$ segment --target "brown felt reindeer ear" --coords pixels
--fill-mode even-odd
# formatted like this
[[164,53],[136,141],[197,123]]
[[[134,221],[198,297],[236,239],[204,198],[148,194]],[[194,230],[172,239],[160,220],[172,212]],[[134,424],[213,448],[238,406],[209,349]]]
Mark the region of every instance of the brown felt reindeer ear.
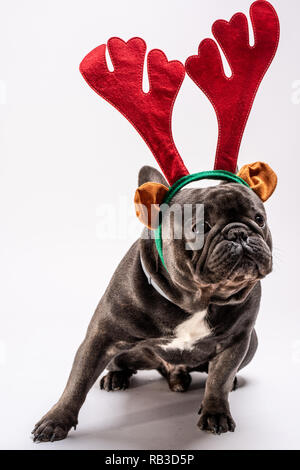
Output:
[[275,189],[277,184],[277,175],[267,163],[261,162],[255,162],[253,163],[244,165],[237,174],[240,177],[249,184],[249,185],[253,190],[260,198],[264,202],[271,196]]
[[134,199],[136,214],[140,221],[151,230],[155,230],[158,226],[159,220],[159,206],[162,202],[165,196],[168,191],[168,187],[163,184],[155,182],[148,182],[143,184],[136,190]]

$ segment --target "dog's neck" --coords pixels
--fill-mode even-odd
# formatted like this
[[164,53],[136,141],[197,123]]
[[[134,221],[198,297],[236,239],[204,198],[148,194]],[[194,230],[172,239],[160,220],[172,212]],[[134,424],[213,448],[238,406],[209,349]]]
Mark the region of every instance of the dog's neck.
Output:
[[164,267],[159,259],[154,240],[141,238],[139,248],[141,268],[147,281],[161,296],[189,313],[193,313],[208,308],[210,304],[222,305],[231,304],[239,304],[243,303],[257,282],[256,280],[247,283],[247,285],[236,286],[235,290],[226,296],[225,287],[222,283],[202,286],[191,278],[188,282],[176,285],[168,272]]
[[151,279],[151,284],[160,295],[184,310],[193,313],[207,308],[208,304],[208,299],[206,290],[200,289],[198,285],[192,281],[186,285],[182,284],[178,285],[174,282],[168,272],[162,264],[159,258],[155,245],[155,241],[151,239],[140,238],[139,254],[143,264],[141,268],[147,280]]

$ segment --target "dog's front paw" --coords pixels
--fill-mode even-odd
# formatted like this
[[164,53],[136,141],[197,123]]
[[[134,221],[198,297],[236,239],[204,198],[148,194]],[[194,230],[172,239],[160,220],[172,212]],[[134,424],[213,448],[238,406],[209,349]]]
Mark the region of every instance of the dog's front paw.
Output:
[[235,423],[231,415],[229,410],[227,406],[217,408],[211,407],[206,407],[204,404],[200,409],[199,413],[200,417],[198,424],[200,429],[211,433],[220,435],[229,431],[232,432],[235,430]]
[[68,433],[73,425],[76,430],[77,419],[73,413],[66,409],[62,408],[53,408],[36,424],[32,432],[33,436],[33,440],[39,442],[45,442],[52,441],[61,440],[67,437]]

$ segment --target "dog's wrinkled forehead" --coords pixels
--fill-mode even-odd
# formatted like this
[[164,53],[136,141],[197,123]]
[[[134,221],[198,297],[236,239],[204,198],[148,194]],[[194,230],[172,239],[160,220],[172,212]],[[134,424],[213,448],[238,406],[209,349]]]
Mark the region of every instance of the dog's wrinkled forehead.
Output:
[[247,216],[251,217],[257,213],[265,214],[264,206],[262,202],[252,189],[236,183],[226,183],[206,188],[189,188],[181,190],[173,199],[171,204],[178,204],[182,205],[187,204],[203,204],[205,213],[212,215],[217,219],[221,218],[230,219],[240,216]]

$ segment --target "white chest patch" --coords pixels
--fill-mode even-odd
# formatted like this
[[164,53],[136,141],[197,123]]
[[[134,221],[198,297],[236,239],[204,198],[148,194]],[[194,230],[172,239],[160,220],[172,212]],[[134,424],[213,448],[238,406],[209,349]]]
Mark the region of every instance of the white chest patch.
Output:
[[206,336],[210,335],[211,331],[205,317],[207,313],[207,309],[193,314],[189,319],[178,325],[175,331],[175,338],[171,342],[166,345],[161,346],[164,350],[173,349],[192,349],[195,343]]

